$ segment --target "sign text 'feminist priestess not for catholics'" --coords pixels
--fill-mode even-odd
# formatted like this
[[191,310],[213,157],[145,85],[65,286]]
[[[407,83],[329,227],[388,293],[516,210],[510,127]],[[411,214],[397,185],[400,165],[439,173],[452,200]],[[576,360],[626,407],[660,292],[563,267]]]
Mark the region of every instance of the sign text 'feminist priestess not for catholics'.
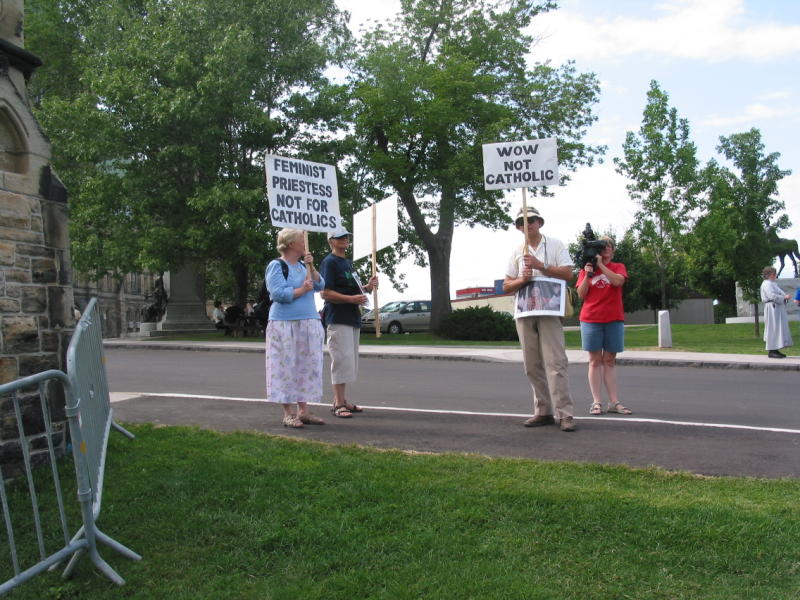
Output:
[[270,209],[270,219],[273,226],[294,228],[308,231],[327,232],[341,226],[336,171],[334,166],[297,159],[268,155],[266,161],[267,192]]
[[486,144],[482,145],[485,189],[489,190],[558,185],[558,166],[556,137],[534,140]]

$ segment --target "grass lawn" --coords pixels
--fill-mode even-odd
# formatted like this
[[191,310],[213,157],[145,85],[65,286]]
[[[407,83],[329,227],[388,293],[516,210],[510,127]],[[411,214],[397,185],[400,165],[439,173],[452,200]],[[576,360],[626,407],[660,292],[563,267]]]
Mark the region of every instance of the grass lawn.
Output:
[[[673,347],[670,351],[683,351],[740,354],[765,354],[764,341],[754,336],[754,327],[750,324],[721,324],[719,325],[672,325]],[[378,339],[374,334],[363,332],[361,338],[361,343],[371,345],[479,346],[506,347],[519,347],[519,342],[482,342],[449,340],[427,333],[413,333],[397,335],[384,334]],[[658,350],[658,328],[654,325],[627,327],[625,343],[627,350]],[[190,341],[245,341],[255,343],[263,343],[262,338],[234,338],[226,337],[221,333],[174,336],[154,339],[159,340]],[[790,327],[796,345],[784,350],[785,354],[800,357],[800,322],[791,322]],[[580,349],[580,332],[567,330],[565,334],[567,347],[573,349]],[[760,329],[763,335],[763,322]]]
[[[111,436],[101,525],[106,532],[144,556],[141,562],[130,562],[104,547],[100,552],[128,582],[120,589],[95,573],[86,557],[81,559],[75,578],[65,582],[50,572],[20,586],[10,598],[35,600],[76,598],[219,599],[414,599],[637,599],[783,599],[800,597],[800,534],[800,481],[701,477],[658,470],[455,455],[432,455],[334,446],[247,433],[223,434],[186,428],[132,426],[136,441]],[[65,493],[72,506],[74,492]]]

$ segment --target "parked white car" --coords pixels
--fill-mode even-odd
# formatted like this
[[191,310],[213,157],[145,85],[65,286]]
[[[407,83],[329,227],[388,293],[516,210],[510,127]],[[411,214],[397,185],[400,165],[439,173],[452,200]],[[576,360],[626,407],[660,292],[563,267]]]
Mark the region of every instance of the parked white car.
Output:
[[[382,306],[380,310],[380,328],[382,332],[394,334],[415,331],[426,331],[430,328],[431,304],[430,300],[413,300],[409,301],[395,301]],[[375,320],[373,311],[368,311],[362,318],[363,329],[370,331],[375,331]]]

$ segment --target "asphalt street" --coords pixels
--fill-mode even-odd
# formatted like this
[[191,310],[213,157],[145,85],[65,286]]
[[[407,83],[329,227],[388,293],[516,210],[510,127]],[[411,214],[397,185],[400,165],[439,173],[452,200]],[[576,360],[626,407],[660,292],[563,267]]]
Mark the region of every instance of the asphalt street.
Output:
[[[425,359],[421,360],[361,357],[360,381],[352,387],[351,400],[369,408],[351,419],[335,419],[324,405],[313,408],[328,424],[293,432],[280,425],[280,407],[263,402],[264,378],[263,355],[250,353],[159,350],[106,349],[107,367],[117,421],[194,425],[223,431],[253,430],[336,443],[355,443],[379,447],[438,452],[472,452],[486,455],[663,467],[709,475],[744,475],[770,477],[800,477],[800,415],[796,372],[677,367],[619,367],[620,398],[635,411],[631,418],[616,415],[588,416],[589,396],[585,365],[570,366],[570,379],[579,431],[565,434],[556,427],[522,428],[521,421],[531,413],[531,394],[520,364]],[[325,398],[332,397],[326,381]]]

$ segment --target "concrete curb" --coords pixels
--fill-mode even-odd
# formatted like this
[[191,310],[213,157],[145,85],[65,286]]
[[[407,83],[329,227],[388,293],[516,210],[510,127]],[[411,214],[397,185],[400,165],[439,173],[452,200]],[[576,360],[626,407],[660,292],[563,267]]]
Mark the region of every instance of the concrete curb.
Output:
[[[674,357],[654,351],[628,351],[616,360],[620,366],[676,367],[766,370],[773,371],[800,371],[800,358],[792,357],[778,361],[766,357],[749,355],[734,355],[676,352]],[[522,363],[521,350],[478,347],[388,347],[362,346],[360,356],[366,358],[423,360],[445,360],[489,363],[496,362]],[[104,340],[104,347],[119,349],[199,351],[214,351],[264,354],[264,346],[258,343],[195,343],[139,341],[119,339]],[[584,351],[567,350],[570,364],[587,364],[588,358]]]

